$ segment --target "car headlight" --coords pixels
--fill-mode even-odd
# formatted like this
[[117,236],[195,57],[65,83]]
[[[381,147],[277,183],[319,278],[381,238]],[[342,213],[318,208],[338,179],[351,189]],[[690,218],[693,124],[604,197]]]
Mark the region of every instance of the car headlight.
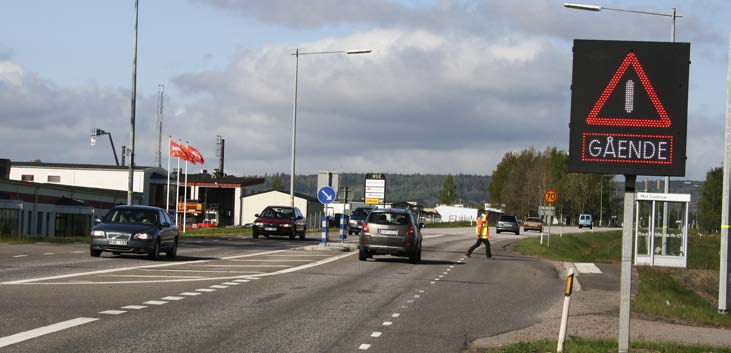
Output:
[[152,235],[151,235],[147,233],[138,233],[134,235],[134,239],[145,240],[147,240],[152,239]]
[[292,227],[292,224],[283,224],[282,226],[286,228],[291,227]]
[[98,230],[94,230],[91,232],[91,236],[94,237],[106,237],[106,235],[104,231]]
[[264,225],[263,222],[255,222],[254,225],[257,226],[262,226]]

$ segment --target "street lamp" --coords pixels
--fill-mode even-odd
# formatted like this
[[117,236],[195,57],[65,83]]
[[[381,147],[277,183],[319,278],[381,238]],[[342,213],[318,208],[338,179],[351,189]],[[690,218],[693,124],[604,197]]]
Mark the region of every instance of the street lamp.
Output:
[[135,141],[135,125],[136,103],[136,87],[137,65],[137,54],[138,32],[138,16],[139,0],[135,0],[135,11],[134,34],[134,40],[132,74],[131,108],[130,123],[130,158],[128,178],[128,186],[127,205],[132,205],[134,171]]
[[305,52],[300,52],[298,48],[294,53],[290,54],[296,57],[295,75],[293,115],[292,133],[291,156],[290,192],[290,205],[294,208],[294,189],[295,167],[296,143],[296,132],[297,110],[298,84],[298,66],[299,56],[304,55],[313,55],[336,54],[364,54],[371,53],[371,50],[336,51]]
[[115,160],[116,166],[119,166],[119,162],[116,151],[113,141],[111,133],[101,129],[97,128],[96,129],[92,129],[90,134],[91,136],[92,146],[95,141],[94,136],[97,136],[108,135]]

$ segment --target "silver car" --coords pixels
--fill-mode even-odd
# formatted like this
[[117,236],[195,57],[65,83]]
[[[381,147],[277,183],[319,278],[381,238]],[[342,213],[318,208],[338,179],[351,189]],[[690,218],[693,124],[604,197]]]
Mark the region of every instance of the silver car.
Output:
[[359,261],[365,261],[375,255],[389,254],[388,255],[408,257],[412,263],[418,263],[421,259],[422,242],[421,229],[424,224],[417,224],[413,215],[409,209],[387,208],[389,209],[375,209],[371,211],[363,224],[359,239]]

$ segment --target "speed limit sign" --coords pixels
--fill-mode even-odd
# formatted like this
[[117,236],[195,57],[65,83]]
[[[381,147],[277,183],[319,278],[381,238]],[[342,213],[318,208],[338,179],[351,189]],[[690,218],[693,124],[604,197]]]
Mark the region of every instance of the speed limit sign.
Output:
[[557,191],[553,189],[548,189],[544,194],[544,199],[548,204],[552,204],[556,202],[558,199],[558,195]]

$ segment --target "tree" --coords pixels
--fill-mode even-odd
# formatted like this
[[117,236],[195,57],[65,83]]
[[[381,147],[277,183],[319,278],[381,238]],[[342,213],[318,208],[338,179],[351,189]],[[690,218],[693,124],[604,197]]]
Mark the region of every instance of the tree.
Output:
[[719,232],[720,230],[722,205],[723,171],[722,167],[716,167],[707,172],[706,178],[698,205],[699,211],[698,220],[698,224],[701,229],[706,232]]
[[456,187],[453,176],[450,173],[447,177],[442,186],[439,197],[439,201],[441,204],[450,205],[454,204],[456,197]]
[[279,175],[278,174],[274,176],[272,182],[272,189],[275,190],[282,191],[284,188],[284,186],[281,179]]

